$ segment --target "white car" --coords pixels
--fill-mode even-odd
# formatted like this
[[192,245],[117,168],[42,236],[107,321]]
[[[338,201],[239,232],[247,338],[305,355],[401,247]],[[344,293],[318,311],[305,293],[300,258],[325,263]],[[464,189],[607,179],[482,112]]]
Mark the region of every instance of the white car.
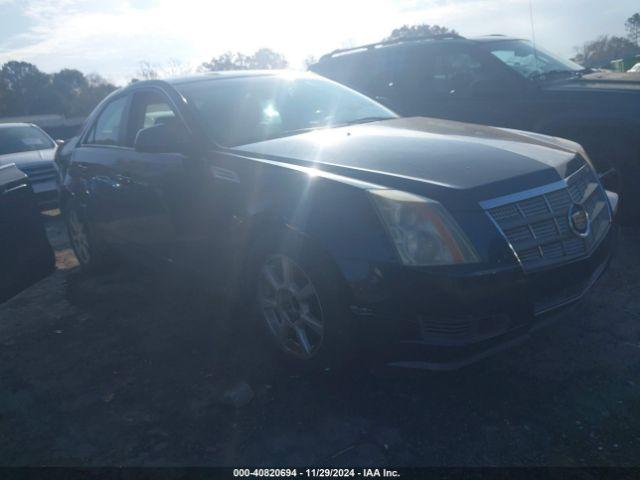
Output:
[[0,125],[0,166],[14,164],[28,176],[37,199],[38,203],[43,210],[56,207],[58,202],[57,185],[56,181],[57,173],[54,159],[57,146],[56,142],[36,125],[24,123],[9,123]]
[[640,73],[640,62],[638,63],[637,63],[627,71],[630,73]]

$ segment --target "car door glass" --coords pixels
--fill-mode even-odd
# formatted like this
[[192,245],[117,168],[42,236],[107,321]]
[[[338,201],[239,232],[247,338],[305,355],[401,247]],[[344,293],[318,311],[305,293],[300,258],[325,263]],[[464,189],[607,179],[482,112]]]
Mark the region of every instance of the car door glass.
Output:
[[133,146],[137,134],[140,130],[151,127],[161,125],[171,125],[180,128],[181,122],[177,117],[168,100],[162,93],[150,90],[137,92],[134,97],[127,133],[127,146]]
[[85,141],[85,144],[96,145],[104,145],[117,146],[122,145],[122,139],[121,135],[123,118],[127,102],[127,97],[122,97],[115,100],[105,107],[92,128],[88,137]]
[[478,81],[484,78],[484,72],[483,65],[476,59],[466,52],[453,52],[445,56],[438,57],[435,66],[433,81],[437,91],[442,95],[453,94],[462,94],[470,91],[471,86]]
[[433,50],[429,48],[391,48],[376,52],[370,73],[370,83],[372,90],[381,97],[399,101],[401,105],[414,102],[416,98],[425,95],[429,96],[433,95],[434,62]]
[[147,128],[156,125],[168,123],[175,119],[175,115],[174,113],[166,102],[162,102],[158,103],[150,103],[145,105],[143,121],[143,128]]

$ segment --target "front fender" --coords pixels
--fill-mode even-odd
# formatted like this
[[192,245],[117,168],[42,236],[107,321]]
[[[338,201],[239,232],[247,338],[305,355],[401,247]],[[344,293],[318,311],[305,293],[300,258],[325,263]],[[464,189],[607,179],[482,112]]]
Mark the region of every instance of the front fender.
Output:
[[236,256],[245,260],[253,242],[259,242],[273,231],[303,237],[319,254],[326,255],[326,260],[334,263],[340,274],[349,285],[371,276],[372,264],[395,262],[395,251],[390,243],[367,192],[368,185],[317,170],[275,162],[245,158],[241,161],[253,162],[249,172],[236,163],[236,170],[243,185],[243,207],[233,233],[233,244],[242,251]]

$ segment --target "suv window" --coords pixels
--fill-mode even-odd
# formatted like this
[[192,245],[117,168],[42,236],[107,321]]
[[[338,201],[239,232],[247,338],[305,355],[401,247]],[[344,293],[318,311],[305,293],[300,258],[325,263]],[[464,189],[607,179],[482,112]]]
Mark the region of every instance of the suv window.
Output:
[[181,125],[181,123],[170,105],[168,100],[162,93],[152,90],[135,92],[132,105],[129,124],[127,129],[126,142],[128,146],[133,146],[137,133],[142,129],[162,124],[168,124],[173,123],[177,125]]
[[348,70],[348,63],[354,62],[358,56],[366,61],[359,67],[360,77],[351,76],[350,83],[353,87],[373,97],[394,99],[417,95],[424,97],[445,97],[455,92],[462,94],[470,91],[472,85],[478,81],[489,78],[490,67],[483,58],[471,51],[445,46],[428,45],[430,46],[409,46],[402,48],[394,47],[375,49],[371,52],[344,56],[343,65],[338,64],[324,74],[339,81],[343,81],[337,71],[341,69]]
[[106,106],[100,114],[94,125],[87,136],[84,143],[91,145],[123,145],[122,138],[122,132],[124,113],[127,105],[128,97],[124,96],[114,100]]
[[464,93],[469,91],[471,86],[478,81],[486,78],[484,65],[475,57],[466,52],[447,52],[445,51],[435,57],[432,76],[425,80],[431,84],[434,94],[443,95],[447,95],[453,93]]

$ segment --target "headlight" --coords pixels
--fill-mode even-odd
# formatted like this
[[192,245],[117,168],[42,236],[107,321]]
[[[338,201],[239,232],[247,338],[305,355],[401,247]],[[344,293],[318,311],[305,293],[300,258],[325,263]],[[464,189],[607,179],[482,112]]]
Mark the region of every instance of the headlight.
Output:
[[437,265],[458,264],[478,262],[479,258],[473,247],[455,221],[438,202],[402,191],[381,189],[383,190],[369,190],[372,199],[394,243],[401,260],[406,265]]

